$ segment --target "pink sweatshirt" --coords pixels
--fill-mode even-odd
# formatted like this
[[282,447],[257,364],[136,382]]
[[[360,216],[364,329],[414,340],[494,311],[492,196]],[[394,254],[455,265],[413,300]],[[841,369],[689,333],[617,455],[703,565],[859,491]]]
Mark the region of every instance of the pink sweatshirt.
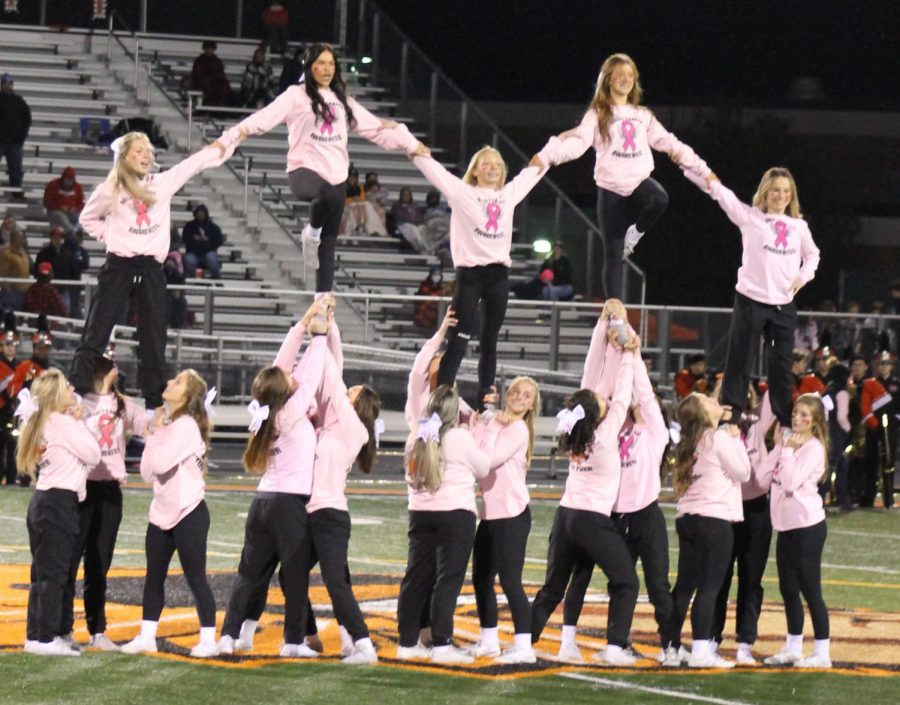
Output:
[[345,489],[347,476],[359,451],[369,440],[368,431],[358,416],[347,394],[347,390],[334,359],[329,353],[325,358],[325,374],[322,386],[322,403],[328,407],[326,424],[318,430],[315,452],[312,493],[307,508],[308,514],[326,508],[348,511]]
[[568,508],[595,512],[609,516],[616,501],[622,472],[618,446],[618,435],[626,416],[631,398],[633,381],[634,353],[622,355],[617,375],[616,387],[606,415],[595,431],[590,455],[583,459],[570,459],[569,471],[563,496],[559,505]]
[[743,439],[751,467],[751,477],[741,485],[742,501],[749,501],[767,494],[767,488],[760,485],[758,481],[758,469],[766,460],[768,453],[765,443],[765,437],[775,418],[772,410],[768,392],[765,392],[759,414],[759,420],[751,426]]
[[87,479],[93,481],[116,481],[123,485],[126,481],[125,450],[128,436],[145,436],[148,423],[148,415],[144,407],[135,403],[132,399],[125,397],[124,417],[115,418],[118,403],[114,394],[101,395],[90,393],[83,398],[82,404],[88,419],[96,419],[96,430],[95,437],[98,442],[101,456],[100,462],[89,471]]
[[578,126],[564,134],[563,138],[553,137],[538,155],[546,165],[558,165],[578,158],[592,146],[596,151],[594,177],[597,186],[627,197],[653,172],[654,164],[651,148],[669,154],[673,152],[679,155],[680,164],[705,179],[710,170],[706,163],[687,145],[681,142],[661,125],[649,109],[630,105],[612,106],[613,117],[609,125],[610,141],[604,142],[599,132],[596,112],[588,110]]
[[38,463],[38,478],[35,486],[37,490],[60,489],[76,492],[79,501],[84,501],[86,494],[86,481],[89,468],[100,462],[100,452],[94,435],[88,424],[69,415],[58,412],[51,412],[44,425],[42,444],[44,448]]
[[171,199],[191,177],[205,169],[221,165],[233,154],[234,146],[230,146],[222,158],[217,147],[204,148],[165,171],[149,175],[142,181],[154,194],[157,201],[149,208],[123,191],[118,191],[112,182],[105,181],[95,188],[79,217],[80,224],[92,237],[105,244],[108,253],[124,257],[151,256],[162,263],[170,250],[171,208]]
[[798,449],[786,448],[777,444],[766,461],[758,470],[760,486],[771,487],[770,508],[773,529],[780,532],[813,526],[826,519],[822,499],[818,492],[818,483],[827,468],[826,450],[817,438],[811,438]]
[[490,456],[490,470],[486,476],[478,480],[482,495],[482,509],[479,517],[488,520],[512,518],[521,514],[529,504],[530,498],[526,481],[526,462],[529,437],[527,426],[524,420],[517,420],[509,424],[503,424],[495,417],[487,423],[477,423],[472,430],[472,434],[481,450]]
[[152,485],[154,495],[149,512],[149,522],[164,530],[172,529],[203,501],[205,493],[205,480],[204,476],[207,448],[203,441],[196,421],[190,415],[183,415],[163,427],[149,426],[140,468],[141,475],[145,482]]
[[633,425],[619,436],[619,454],[621,466],[621,480],[617,499],[612,511],[622,513],[631,513],[645,508],[658,499],[661,487],[660,468],[665,450],[669,440],[668,428],[653,390],[646,367],[641,360],[634,359],[633,396],[640,408],[644,423]]
[[327,354],[327,341],[325,336],[316,336],[309,345],[299,364],[290,372],[303,338],[305,328],[297,323],[289,332],[276,358],[275,364],[291,375],[298,383],[297,389],[278,413],[275,419],[277,434],[266,470],[258,486],[259,491],[291,494],[310,495],[312,491],[316,441],[315,429],[309,417],[314,410],[315,394],[322,382]]
[[[487,476],[490,469],[490,457],[478,447],[470,432],[463,427],[454,427],[445,432],[441,445],[441,467],[442,483],[434,495],[424,489],[420,490],[414,489],[407,471],[408,493],[408,507],[410,511],[448,511],[462,509],[477,515],[477,511],[474,487],[475,482]],[[407,440],[404,460],[407,470],[410,466],[411,453],[415,443],[415,430]]]
[[[341,184],[347,179],[349,167],[348,142],[348,128],[345,110],[331,89],[320,89],[320,94],[333,115],[332,121],[323,121],[316,116],[304,86],[294,84],[267,106],[224,132],[221,138],[226,145],[235,146],[242,128],[251,135],[264,134],[283,122],[288,128],[287,173],[303,167],[311,170],[333,185]],[[408,153],[416,149],[418,141],[403,124],[388,128],[383,127],[382,120],[361,106],[355,99],[348,97],[347,101],[356,122],[354,129],[359,135],[388,150],[404,150]]]
[[757,302],[773,305],[785,305],[793,300],[792,285],[798,275],[805,284],[813,279],[820,259],[820,254],[805,220],[784,215],[767,214],[755,207],[742,203],[732,191],[717,181],[708,186],[705,181],[688,172],[684,172],[686,177],[716,200],[729,219],[740,229],[742,240],[742,264],[738,271],[736,289],[740,293]]
[[691,514],[737,522],[743,521],[743,506],[741,492],[741,484],[749,479],[751,472],[750,462],[742,440],[731,436],[725,429],[710,430],[702,436],[696,451],[697,460],[694,465],[691,484],[677,502],[677,517]]
[[[407,396],[404,412],[404,417],[407,424],[413,430],[417,429],[419,420],[424,416],[425,409],[431,392],[428,371],[430,362],[439,351],[444,338],[440,329],[423,346],[416,356],[408,379]],[[460,423],[467,424],[474,411],[461,396],[459,400]]]
[[499,189],[483,188],[466,184],[459,178],[449,173],[441,164],[431,157],[414,157],[414,164],[432,184],[444,194],[451,208],[450,231],[451,254],[455,267],[469,267],[499,264],[511,266],[510,254],[512,242],[514,209],[534,187],[546,172],[534,167],[526,167],[512,180]]

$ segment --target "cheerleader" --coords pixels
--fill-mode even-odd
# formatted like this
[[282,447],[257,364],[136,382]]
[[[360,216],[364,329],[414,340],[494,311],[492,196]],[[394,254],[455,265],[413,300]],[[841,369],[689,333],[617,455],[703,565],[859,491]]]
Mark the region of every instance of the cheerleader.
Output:
[[72,388],[61,371],[51,368],[35,380],[30,391],[22,390],[16,414],[23,420],[16,457],[18,468],[32,479],[37,477],[36,488],[29,502],[27,524],[32,561],[27,616],[26,652],[42,655],[77,656],[81,653],[65,638],[68,634],[63,623],[67,600],[73,599],[74,589],[70,568],[79,534],[78,502],[85,499],[88,468],[100,462],[100,451],[95,438],[82,419],[83,411],[76,403]]
[[[323,298],[313,302],[298,324],[290,329],[272,365],[261,370],[254,380],[251,391],[253,400],[248,408],[252,415],[251,434],[242,460],[249,473],[263,474],[249,510],[245,530],[245,541],[223,624],[219,647],[221,653],[230,654],[252,645],[252,637],[266,590],[276,565],[281,564],[280,579],[285,598],[284,644],[279,655],[292,658],[316,656],[315,652],[304,643],[308,618],[306,597],[313,550],[307,506],[312,492],[316,438],[310,416],[314,409],[315,395],[323,380],[327,350],[326,336],[328,324],[324,317],[327,301]],[[295,363],[307,329],[314,336],[299,364]]]
[[765,336],[770,401],[775,417],[782,426],[789,427],[791,418],[791,404],[794,382],[791,370],[797,315],[795,296],[800,289],[813,279],[819,260],[819,253],[806,222],[801,215],[796,185],[790,171],[781,167],[772,167],[765,172],[750,205],[746,205],[711,172],[704,177],[682,167],[685,176],[717,201],[730,220],[740,229],[743,249],[742,264],[738,271],[733,316],[722,389],[722,405],[731,408],[732,419],[737,420],[744,408],[761,336]]
[[414,163],[427,179],[444,194],[452,210],[450,222],[450,241],[452,258],[456,268],[456,286],[452,305],[459,324],[449,331],[446,352],[441,360],[438,375],[438,384],[453,384],[470,339],[479,333],[475,328],[480,304],[482,308],[480,342],[478,406],[482,406],[484,397],[495,383],[497,339],[505,317],[509,290],[509,274],[514,210],[540,180],[545,170],[527,166],[511,182],[506,183],[507,169],[499,151],[486,146],[474,154],[462,179],[452,175],[436,159],[424,155],[424,147],[417,150]]
[[557,165],[576,159],[593,146],[596,152],[594,178],[598,188],[597,216],[604,243],[604,269],[595,272],[595,281],[604,282],[606,297],[622,297],[622,259],[630,255],[638,241],[663,213],[668,203],[668,195],[660,184],[650,177],[654,165],[651,148],[669,154],[685,168],[706,179],[710,169],[694,151],[665,129],[650,110],[641,105],[642,90],[636,65],[629,56],[620,53],[609,56],[602,64],[593,99],[579,126],[551,139],[547,147],[532,159],[531,165]]
[[[802,668],[831,669],[829,622],[828,612],[822,595],[821,562],[827,531],[823,502],[818,490],[818,484],[827,470],[828,427],[822,399],[816,394],[804,394],[794,403],[790,433],[779,429],[776,446],[758,470],[760,486],[771,489],[771,518],[773,528],[777,531],[776,554],[780,589],[787,620],[786,644],[779,653],[765,659],[765,665],[791,665]],[[811,656],[804,658],[802,654],[804,615],[801,595],[806,601],[813,624],[815,642]]]
[[194,658],[210,658],[219,654],[215,638],[216,604],[206,574],[206,554],[210,515],[204,499],[210,429],[209,413],[216,390],[208,392],[206,383],[194,369],[185,369],[169,381],[162,395],[166,408],[157,409],[148,427],[140,468],[141,476],[154,489],[145,541],[147,571],[142,600],[143,615],[139,634],[120,648],[126,654],[153,653],[157,651],[156,637],[159,618],[165,602],[165,581],[171,559],[176,550],[187,582],[195,601],[200,623],[200,641],[189,653]]
[[289,87],[269,105],[223,133],[221,140],[230,145],[235,144],[245,135],[263,134],[286,122],[288,130],[287,170],[291,191],[299,201],[311,201],[310,217],[301,234],[305,265],[316,270],[316,292],[327,292],[333,290],[335,248],[345,203],[345,186],[349,168],[348,141],[350,129],[385,149],[412,152],[421,146],[404,125],[377,118],[346,93],[346,87],[332,47],[324,43],[315,43],[307,49],[304,59],[304,74],[300,83]]
[[[532,607],[532,641],[537,642],[550,616],[562,599],[570,575],[575,567],[588,561],[599,566],[607,576],[610,599],[607,629],[608,647],[595,657],[612,666],[632,666],[637,659],[626,650],[638,593],[638,580],[633,560],[610,516],[618,494],[621,472],[617,435],[625,419],[632,392],[635,342],[632,338],[615,374],[617,378],[614,393],[610,401],[590,389],[581,389],[566,400],[557,429],[560,450],[568,455],[570,463],[565,491],[555,516],[551,533],[545,582],[535,598]],[[610,338],[617,334],[610,331]]]
[[112,143],[115,162],[106,180],[95,189],[80,215],[80,224],[91,236],[106,244],[107,259],[98,276],[98,286],[92,298],[81,339],[72,363],[72,382],[81,395],[91,392],[94,369],[105,350],[113,328],[125,311],[132,293],[136,295],[141,314],[138,325],[139,383],[148,408],[155,408],[161,404],[166,372],[165,349],[167,334],[166,281],[162,265],[169,251],[170,237],[170,211],[172,198],[188,180],[202,170],[220,165],[230,157],[242,136],[237,136],[226,150],[220,141],[209,145],[166,171],[155,174],[150,173],[155,166],[153,146],[143,132],[130,132]]
[[[522,575],[531,520],[526,474],[532,458],[534,439],[534,418],[540,407],[539,388],[531,377],[516,377],[507,390],[504,410],[485,423],[475,424],[473,434],[479,447],[491,456],[490,472],[478,481],[482,496],[481,518],[474,539],[472,578],[481,630],[479,643],[469,652],[475,656],[493,656],[498,664],[532,663],[536,661],[531,642],[531,613],[529,601],[522,585]],[[514,630],[514,646],[500,654],[498,633],[498,613],[494,582],[498,575],[512,615]]]
[[407,568],[401,584],[398,602],[399,645],[397,659],[426,658],[430,651],[418,640],[425,601],[430,598],[430,618],[433,644],[430,654],[432,662],[454,664],[473,663],[473,657],[452,646],[453,618],[456,601],[463,584],[475,533],[476,503],[474,489],[475,481],[486,476],[490,468],[490,457],[480,449],[467,429],[458,426],[459,402],[456,388],[441,384],[431,394],[425,409],[425,418],[412,428],[404,451],[409,501],[409,546]]
[[[95,431],[101,458],[99,463],[88,471],[86,486],[86,498],[78,505],[80,530],[71,567],[70,583],[73,588],[79,565],[84,557],[83,598],[86,622],[90,636],[88,647],[106,651],[118,651],[119,647],[105,635],[107,622],[105,612],[107,576],[113,557],[119,527],[122,517],[122,486],[126,481],[125,455],[127,436],[145,436],[148,422],[148,415],[145,409],[120,393],[116,388],[118,369],[110,358],[104,357],[98,362],[94,375],[92,392],[83,398],[83,407],[91,428]],[[73,611],[67,610],[63,627],[64,633],[71,630],[74,620]]]
[[[721,658],[716,653],[714,640],[715,604],[732,556],[734,538],[731,524],[743,520],[740,485],[749,479],[751,471],[749,459],[736,425],[717,427],[725,411],[716,399],[693,392],[678,405],[677,419],[681,427],[681,437],[675,451],[674,485],[677,499],[676,528],[679,539],[678,573],[673,593],[676,635],[680,633],[692,596],[691,621],[693,643],[687,666],[692,668],[731,668],[735,663]],[[679,637],[675,646],[679,651],[681,646]]]

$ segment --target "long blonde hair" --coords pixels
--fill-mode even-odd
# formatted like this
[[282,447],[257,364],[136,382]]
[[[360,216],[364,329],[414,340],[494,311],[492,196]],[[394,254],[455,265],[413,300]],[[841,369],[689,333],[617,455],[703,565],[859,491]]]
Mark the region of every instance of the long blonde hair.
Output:
[[597,82],[594,96],[590,104],[590,109],[596,113],[598,122],[598,130],[603,142],[607,144],[610,140],[609,126],[612,120],[612,100],[610,86],[612,72],[618,66],[625,64],[630,66],[634,73],[635,83],[626,100],[630,104],[636,107],[640,105],[642,93],[637,66],[631,57],[623,53],[615,53],[608,57],[602,64]]
[[828,424],[826,416],[825,409],[821,396],[815,393],[807,393],[798,397],[793,407],[804,404],[812,414],[812,435],[821,443],[824,450],[826,459],[823,469],[823,473],[819,481],[823,481],[828,475],[829,469],[827,460],[829,452],[829,445],[830,441]]
[[478,162],[482,156],[489,153],[493,153],[500,159],[501,165],[501,172],[498,190],[506,183],[507,175],[507,166],[499,151],[490,146],[484,146],[473,155],[470,161],[467,169],[463,177],[463,182],[469,185],[478,186],[478,180],[475,172],[478,166]]
[[[112,183],[117,190],[125,191],[134,198],[145,203],[149,208],[156,200],[153,192],[149,190],[143,182],[143,177],[131,168],[125,158],[132,147],[141,142],[150,151],[151,159],[151,168],[156,167],[154,148],[147,135],[142,132],[131,131],[121,138],[120,147],[114,165],[108,174],[106,181]],[[117,201],[114,197],[113,204],[113,209]]]
[[692,482],[693,468],[696,461],[696,455],[698,447],[707,431],[714,430],[714,426],[701,401],[700,394],[695,392],[682,399],[676,411],[676,418],[681,427],[681,437],[675,449],[674,456],[674,470],[673,481],[676,497],[680,498],[686,491]]
[[787,215],[794,218],[802,218],[802,212],[800,207],[799,198],[795,181],[790,171],[784,167],[772,167],[765,172],[753,197],[752,201],[752,205],[765,213],[767,208],[766,199],[768,193],[775,179],[781,177],[789,179],[791,191],[791,200],[786,209]]
[[21,427],[16,455],[16,461],[19,471],[33,478],[43,450],[43,436],[45,424],[51,413],[64,411],[66,407],[66,396],[69,384],[62,371],[56,368],[50,368],[33,381],[30,391],[37,409]]
[[410,458],[410,476],[414,489],[419,490],[424,489],[433,494],[439,489],[442,481],[441,462],[441,443],[445,432],[458,425],[459,411],[459,398],[455,386],[444,384],[439,386],[430,394],[425,411],[425,417],[430,418],[432,414],[437,413],[442,423],[437,441],[427,441],[416,439]]
[[171,422],[184,415],[192,417],[198,425],[202,439],[206,447],[203,471],[205,475],[208,468],[206,462],[210,449],[210,435],[212,428],[212,424],[206,411],[205,400],[207,389],[207,384],[197,371],[191,368],[187,368],[181,372],[186,376],[186,397],[184,405],[171,415]]
[[522,383],[527,383],[533,386],[534,392],[534,397],[532,407],[525,414],[522,419],[525,423],[528,430],[529,440],[526,455],[526,468],[530,467],[533,456],[534,440],[535,436],[534,427],[534,418],[539,413],[540,407],[540,391],[537,382],[532,378],[528,376],[518,376],[512,380],[507,389],[507,396],[513,388]]

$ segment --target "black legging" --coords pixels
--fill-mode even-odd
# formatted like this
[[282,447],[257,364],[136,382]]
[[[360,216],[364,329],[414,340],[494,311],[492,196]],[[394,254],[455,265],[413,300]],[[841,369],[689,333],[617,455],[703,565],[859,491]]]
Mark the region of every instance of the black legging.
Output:
[[316,172],[303,168],[289,172],[289,185],[295,198],[311,202],[309,222],[312,228],[321,228],[321,238],[318,250],[319,267],[316,273],[316,292],[331,292],[334,287],[334,270],[335,250],[345,203],[345,183],[334,185],[324,180]]
[[526,507],[517,517],[480,521],[475,535],[473,555],[472,578],[481,628],[496,628],[498,623],[498,612],[494,581],[498,576],[512,615],[515,634],[531,634],[531,614],[529,601],[522,585],[522,578],[527,542],[532,522],[530,508]]
[[655,223],[665,210],[668,204],[668,195],[661,185],[652,178],[647,178],[627,197],[602,188],[598,188],[597,217],[599,228],[603,232],[605,245],[602,263],[595,259],[594,270],[594,281],[604,283],[605,298],[622,298],[624,237],[628,226],[634,223],[640,233],[645,233]]
[[483,303],[478,376],[478,408],[482,407],[484,395],[488,393],[496,378],[497,339],[505,317],[509,292],[509,269],[500,263],[481,266],[456,268],[456,286],[452,304],[458,323],[456,327],[449,329],[446,351],[441,360],[438,375],[438,384],[453,384],[455,380],[469,340],[474,336],[479,303]]
[[201,627],[215,627],[216,606],[214,597],[206,575],[206,560],[207,536],[210,524],[210,515],[205,502],[201,502],[195,509],[169,530],[163,530],[152,523],[148,525],[145,541],[145,548],[147,560],[147,570],[142,603],[144,621],[158,622],[165,602],[165,581],[172,556],[176,550],[187,582],[194,597]]
[[788,634],[799,635],[803,634],[804,616],[801,594],[808,604],[816,640],[828,639],[830,635],[829,617],[822,593],[821,576],[821,562],[823,549],[827,534],[826,520],[822,521],[816,525],[778,533],[776,544],[776,559],[779,576],[779,586],[786,613]]

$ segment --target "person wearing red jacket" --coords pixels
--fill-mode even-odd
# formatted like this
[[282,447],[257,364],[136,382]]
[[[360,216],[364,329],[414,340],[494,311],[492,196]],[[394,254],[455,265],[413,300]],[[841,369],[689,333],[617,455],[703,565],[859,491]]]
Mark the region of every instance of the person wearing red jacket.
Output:
[[871,508],[874,504],[879,476],[876,436],[879,431],[879,418],[876,413],[882,408],[890,404],[891,398],[879,380],[868,376],[868,361],[863,357],[858,355],[851,358],[851,384],[856,393],[851,399],[851,416],[855,417],[854,428],[851,432],[854,446],[863,448],[851,460],[851,480],[854,490],[853,494],[859,498],[859,507]]
[[686,367],[677,373],[674,380],[674,385],[677,399],[680,400],[686,397],[695,391],[702,393],[707,393],[707,373],[706,359],[704,353],[698,353],[688,356]]
[[861,500],[861,506],[873,506],[876,493],[881,490],[884,507],[888,509],[893,507],[893,489],[897,416],[900,399],[900,381],[893,374],[894,356],[888,351],[883,351],[877,355],[874,361],[874,375],[863,382],[863,392],[861,398],[861,405],[866,415],[866,480]]
[[815,393],[821,396],[825,395],[826,389],[825,384],[814,374],[808,372],[809,354],[805,351],[799,350],[795,350],[793,354],[792,373],[794,384],[792,399],[793,403],[802,395],[808,393]]
[[51,226],[62,228],[68,238],[79,228],[78,218],[85,204],[85,198],[82,186],[77,182],[75,170],[71,166],[67,166],[62,172],[61,176],[48,182],[44,191],[43,201],[46,212],[47,219]]
[[11,394],[13,381],[17,365],[16,354],[19,341],[19,336],[14,327],[8,327],[2,339],[2,352],[0,352],[0,481],[5,477],[7,486],[14,485],[17,477],[17,469],[15,460],[16,446],[16,437],[12,433],[15,427],[13,422],[14,398]]

